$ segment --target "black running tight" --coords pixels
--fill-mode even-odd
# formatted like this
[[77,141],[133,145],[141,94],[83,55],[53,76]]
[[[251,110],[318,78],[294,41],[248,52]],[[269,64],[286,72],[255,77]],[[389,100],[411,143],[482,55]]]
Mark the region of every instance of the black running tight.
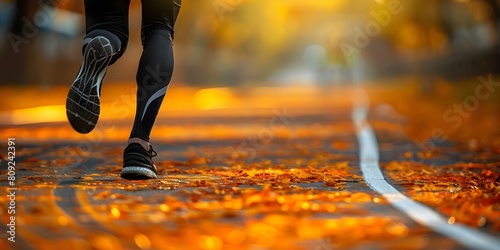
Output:
[[[174,25],[180,8],[181,0],[142,0],[142,18],[141,37],[143,48],[143,52],[140,59],[136,79],[138,88],[137,95],[137,108],[133,127],[130,138],[136,137],[148,141],[150,133],[172,76],[174,60],[173,56],[172,43],[174,32]],[[83,47],[95,36],[105,36],[110,42],[115,54],[111,61],[111,65],[124,54],[127,46],[129,30],[128,25],[128,17],[130,0],[85,0],[86,34]]]

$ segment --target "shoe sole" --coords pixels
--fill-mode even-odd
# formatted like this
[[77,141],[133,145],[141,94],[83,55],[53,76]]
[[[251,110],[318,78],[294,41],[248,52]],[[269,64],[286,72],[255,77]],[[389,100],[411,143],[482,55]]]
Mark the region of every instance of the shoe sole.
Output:
[[69,91],[66,102],[66,112],[69,122],[74,129],[81,133],[88,133],[94,129],[98,120],[100,112],[100,92],[101,84],[113,55],[113,50],[108,39],[102,36],[99,36],[94,38],[88,43],[84,53],[83,63],[75,80],[72,84]]
[[158,178],[156,173],[148,168],[136,166],[127,166],[122,169],[121,173],[121,177],[125,179],[137,180],[152,179],[156,179]]

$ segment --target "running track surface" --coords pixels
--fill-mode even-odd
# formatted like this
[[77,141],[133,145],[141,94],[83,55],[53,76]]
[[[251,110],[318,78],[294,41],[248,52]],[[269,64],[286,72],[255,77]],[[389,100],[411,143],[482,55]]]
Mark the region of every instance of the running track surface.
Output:
[[[284,106],[262,111],[256,116],[234,117],[184,117],[175,121],[159,119],[158,124],[170,124],[172,130],[199,135],[200,129],[214,137],[196,136],[152,141],[159,155],[155,160],[160,171],[160,179],[145,181],[127,181],[119,179],[122,143],[104,140],[44,142],[16,137],[16,206],[15,242],[9,242],[6,225],[9,221],[7,194],[0,197],[2,226],[0,249],[54,249],[58,248],[102,249],[367,249],[499,249],[498,217],[481,227],[450,221],[454,216],[431,202],[419,202],[405,185],[393,178],[384,167],[391,161],[405,161],[404,155],[421,151],[405,133],[399,115],[387,103],[369,107],[369,96],[361,88],[352,104],[336,105],[313,112],[298,111]],[[465,159],[451,149],[451,153],[435,158],[426,159],[425,163],[435,169],[465,161],[473,162],[475,158]],[[1,184],[7,191],[6,155],[3,154]],[[45,124],[20,127],[19,129],[43,133]],[[51,128],[68,129],[65,123],[54,123]],[[373,124],[387,124],[391,126],[377,126]],[[498,172],[498,164],[491,169]],[[498,201],[491,207],[498,209]],[[116,122],[116,127],[127,126]]]

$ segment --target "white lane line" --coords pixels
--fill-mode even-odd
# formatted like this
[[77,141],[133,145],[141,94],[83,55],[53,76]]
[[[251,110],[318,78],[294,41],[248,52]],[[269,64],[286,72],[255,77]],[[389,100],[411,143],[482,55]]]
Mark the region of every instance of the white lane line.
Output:
[[366,93],[363,91],[355,96],[359,98],[353,110],[352,117],[356,127],[358,143],[360,146],[360,164],[364,180],[369,186],[369,187],[382,195],[396,208],[417,222],[430,228],[437,232],[450,238],[471,249],[487,249],[496,250],[500,249],[500,239],[458,223],[452,224],[448,224],[447,219],[427,206],[414,201],[402,194],[392,186],[384,179],[379,164],[379,156],[378,143],[374,133],[366,118],[368,113],[368,98]]

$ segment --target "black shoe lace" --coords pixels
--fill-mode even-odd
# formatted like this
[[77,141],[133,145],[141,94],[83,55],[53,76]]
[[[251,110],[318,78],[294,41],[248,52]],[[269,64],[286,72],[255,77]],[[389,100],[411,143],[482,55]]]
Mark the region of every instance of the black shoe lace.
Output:
[[151,157],[156,157],[157,155],[157,153],[150,144],[150,148],[149,152],[151,155]]

